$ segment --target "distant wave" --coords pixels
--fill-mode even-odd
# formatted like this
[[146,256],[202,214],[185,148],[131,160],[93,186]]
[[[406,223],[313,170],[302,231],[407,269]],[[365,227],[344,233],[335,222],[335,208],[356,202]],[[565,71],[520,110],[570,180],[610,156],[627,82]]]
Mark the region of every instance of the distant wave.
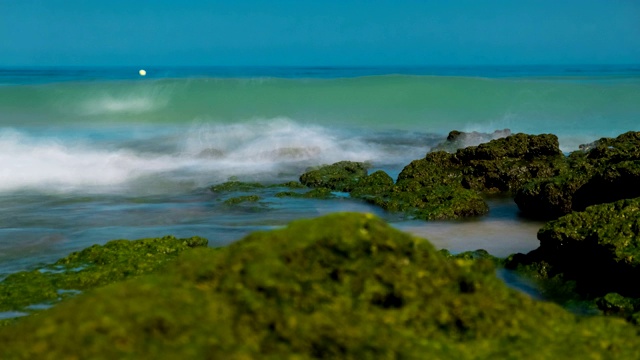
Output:
[[15,116],[20,116],[20,123],[26,125],[30,122],[98,123],[163,123],[184,124],[195,120],[229,124],[251,120],[283,117],[324,126],[344,126],[412,130],[445,133],[453,129],[463,130],[511,128],[515,132],[552,132],[564,135],[587,129],[596,134],[602,131],[625,131],[637,124],[640,117],[640,77],[610,78],[584,76],[579,78],[491,78],[432,76],[387,75],[336,79],[289,79],[267,78],[229,79],[201,78],[98,82],[86,82],[0,87],[0,124],[15,125]]

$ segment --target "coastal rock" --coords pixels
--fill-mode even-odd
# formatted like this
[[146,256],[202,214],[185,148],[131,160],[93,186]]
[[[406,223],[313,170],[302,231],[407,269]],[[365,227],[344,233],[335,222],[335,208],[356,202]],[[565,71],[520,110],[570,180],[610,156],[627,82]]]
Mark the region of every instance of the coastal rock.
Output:
[[343,161],[330,165],[326,165],[316,169],[308,171],[300,176],[300,181],[303,185],[314,188],[319,187],[327,188],[335,191],[348,192],[352,190],[361,178],[367,176],[367,167],[364,163],[358,162]]
[[454,219],[482,215],[488,213],[488,206],[477,192],[463,188],[460,183],[462,173],[454,155],[442,151],[427,154],[424,159],[415,160],[405,167],[399,175],[395,185],[387,174],[380,174],[376,177],[366,178],[351,192],[352,196],[363,199],[388,211],[397,212],[403,212],[413,217],[428,220],[435,220]]
[[640,160],[624,161],[619,163],[604,167],[588,180],[586,183],[576,190],[573,196],[573,204],[572,208],[579,211],[584,209],[589,205],[605,203],[627,198],[640,197]]
[[628,317],[635,313],[638,310],[640,310],[640,299],[626,298],[617,293],[609,293],[602,297],[597,299],[596,303],[599,309],[604,313],[608,315],[613,315],[625,317]]
[[584,210],[587,206],[640,196],[640,189],[637,185],[640,180],[640,132],[628,132],[615,138],[603,138],[572,153],[558,167],[558,174],[554,176],[534,178],[529,182],[516,190],[515,201],[523,213],[533,217],[552,219],[574,211]]
[[379,170],[367,176],[360,178],[358,182],[350,194],[352,197],[359,198],[363,198],[371,196],[378,196],[389,193],[394,186],[394,181],[386,172]]
[[23,309],[27,306],[46,302],[52,304],[63,298],[85,290],[115,282],[131,277],[153,272],[161,267],[185,250],[198,247],[206,247],[208,243],[207,239],[196,237],[180,239],[170,236],[159,238],[142,239],[133,241],[125,240],[114,240],[102,245],[95,245],[78,252],[73,253],[53,264],[44,266],[40,269],[32,271],[25,271],[11,274],[0,283],[0,311]]
[[640,355],[640,338],[632,325],[616,319],[599,317],[580,318],[553,304],[536,301],[505,286],[495,275],[495,268],[490,260],[450,259],[439,253],[428,242],[397,231],[379,219],[367,214],[333,214],[318,219],[297,221],[280,230],[254,233],[222,249],[199,249],[186,252],[161,273],[116,284],[82,295],[41,314],[0,329],[3,355],[9,358],[338,358],[344,359],[433,357],[442,359],[531,358],[531,349],[535,349],[535,358],[572,358],[578,353],[601,358],[634,358]]
[[540,275],[546,278],[561,274],[565,281],[575,281],[577,291],[588,298],[592,298],[615,292],[625,296],[640,297],[640,290],[633,279],[640,278],[640,198],[620,200],[616,202],[590,206],[581,212],[574,212],[547,223],[538,233],[540,247],[528,254],[512,258],[512,262],[509,266],[514,268],[519,265],[544,264],[545,273]]
[[[548,177],[558,173],[561,165],[562,155],[559,149],[557,137],[553,135],[536,135],[516,134],[497,140],[493,140],[488,143],[459,150],[454,154],[443,151],[430,152],[422,159],[414,160],[400,172],[396,184],[392,185],[388,179],[380,186],[362,186],[357,183],[351,196],[361,198],[386,210],[406,213],[414,217],[428,220],[441,219],[455,219],[482,215],[490,211],[481,193],[510,192],[535,177]],[[452,132],[451,137],[455,139],[461,134]]]
[[462,183],[464,187],[489,193],[506,192],[515,192],[520,186],[534,178],[541,177],[549,177],[558,173],[558,163],[562,158],[557,137],[551,134],[535,135],[528,135],[519,133],[505,138],[494,140],[476,147],[465,148],[457,151],[456,156],[460,163],[465,166]]

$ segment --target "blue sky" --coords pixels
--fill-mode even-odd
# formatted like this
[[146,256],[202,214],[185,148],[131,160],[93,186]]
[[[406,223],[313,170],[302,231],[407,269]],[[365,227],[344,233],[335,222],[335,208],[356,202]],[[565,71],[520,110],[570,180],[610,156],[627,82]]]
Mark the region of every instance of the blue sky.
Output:
[[540,64],[640,64],[640,0],[454,0],[447,1],[413,0],[326,0],[322,1],[294,0],[177,1],[157,0],[120,0],[102,1],[80,0],[0,0],[0,66],[60,66],[127,65],[136,66],[167,65],[187,66],[220,65],[348,65],[469,65]]

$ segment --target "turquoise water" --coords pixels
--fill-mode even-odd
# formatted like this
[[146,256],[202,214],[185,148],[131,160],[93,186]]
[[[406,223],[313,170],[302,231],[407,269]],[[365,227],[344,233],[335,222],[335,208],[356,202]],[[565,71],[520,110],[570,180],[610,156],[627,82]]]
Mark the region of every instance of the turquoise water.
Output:
[[459,251],[483,247],[502,255],[536,247],[535,233],[539,224],[519,219],[513,203],[495,200],[491,216],[466,223],[410,222],[353,200],[313,201],[275,199],[267,194],[258,208],[229,209],[221,205],[220,196],[207,191],[207,187],[231,178],[272,183],[296,179],[306,167],[343,160],[366,161],[395,175],[410,161],[421,157],[452,130],[491,132],[508,127],[513,132],[558,134],[563,151],[575,150],[579,144],[640,128],[640,66],[594,67],[572,67],[342,68],[149,68],[144,78],[133,68],[0,69],[0,274],[31,267],[77,249],[116,238],[132,238],[170,234],[182,236],[202,235],[216,245],[228,243],[253,230],[278,227],[295,218],[315,216],[334,211],[372,211],[406,230],[429,238],[439,246]]

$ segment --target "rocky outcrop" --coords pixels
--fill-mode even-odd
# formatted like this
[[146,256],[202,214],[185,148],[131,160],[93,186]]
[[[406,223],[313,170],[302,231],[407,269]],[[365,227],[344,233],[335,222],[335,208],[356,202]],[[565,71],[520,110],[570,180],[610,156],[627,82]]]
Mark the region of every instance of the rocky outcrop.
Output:
[[560,276],[565,283],[572,282],[573,289],[585,299],[593,299],[604,296],[609,293],[617,293],[623,296],[640,298],[640,290],[634,280],[640,278],[640,198],[621,200],[611,203],[590,206],[581,212],[574,212],[547,223],[538,233],[540,247],[526,255],[520,254],[512,256],[507,262],[507,266],[514,269],[520,267],[535,271],[540,279],[551,279]]
[[587,206],[640,196],[640,132],[629,132],[614,138],[603,138],[594,143],[583,146],[581,150],[571,153],[562,164],[558,165],[558,174],[554,176],[541,176],[533,179],[528,183],[520,187],[515,193],[515,201],[523,213],[535,217],[552,219],[574,211],[584,210]]
[[320,167],[306,172],[300,176],[300,181],[303,185],[314,188],[326,188],[334,191],[347,192],[351,191],[356,185],[361,178],[367,176],[367,167],[364,163],[347,161],[342,161],[337,163]]

